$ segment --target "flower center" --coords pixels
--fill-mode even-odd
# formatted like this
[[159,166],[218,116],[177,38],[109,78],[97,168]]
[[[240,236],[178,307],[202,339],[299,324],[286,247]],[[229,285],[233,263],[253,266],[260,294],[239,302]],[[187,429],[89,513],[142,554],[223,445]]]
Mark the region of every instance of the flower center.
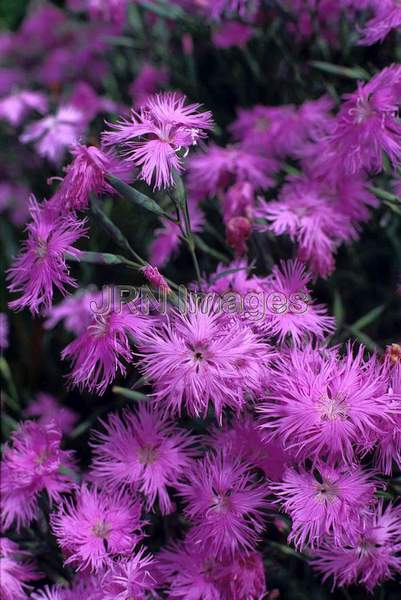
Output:
[[46,257],[48,250],[47,241],[41,238],[40,238],[37,243],[36,251],[36,255],[40,258],[42,259]]
[[327,421],[346,420],[348,415],[347,405],[344,398],[337,394],[332,397],[326,393],[320,400],[320,406],[321,418],[323,421]]
[[325,478],[321,483],[317,482],[316,487],[317,497],[320,501],[331,502],[338,496],[338,490],[335,484],[329,480]]
[[106,539],[110,531],[110,529],[106,522],[103,520],[99,520],[101,521],[96,522],[92,528],[92,533],[97,537],[101,539]]
[[144,446],[138,450],[138,454],[139,462],[142,464],[146,465],[150,465],[154,463],[157,459],[159,456],[159,449],[151,446]]

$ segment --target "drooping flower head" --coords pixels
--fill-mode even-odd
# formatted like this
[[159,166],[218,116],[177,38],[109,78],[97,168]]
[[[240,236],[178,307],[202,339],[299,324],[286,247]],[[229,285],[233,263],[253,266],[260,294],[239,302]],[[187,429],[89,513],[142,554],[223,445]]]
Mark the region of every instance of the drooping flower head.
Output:
[[145,105],[140,108],[138,112],[132,111],[130,120],[123,120],[112,126],[112,130],[104,133],[104,142],[108,145],[121,144],[127,159],[140,169],[140,176],[149,185],[153,185],[155,189],[172,186],[174,182],[174,172],[182,170],[183,166],[180,151],[187,152],[197,141],[205,136],[205,130],[211,129],[213,123],[210,111],[199,112],[200,104],[185,105],[185,97],[172,93],[164,93],[153,96],[147,100]]
[[77,144],[70,151],[75,160],[67,168],[66,175],[51,202],[53,206],[58,208],[64,214],[72,210],[80,211],[87,208],[90,194],[99,194],[103,192],[113,193],[113,189],[105,178],[107,174],[113,175],[124,181],[130,181],[130,165],[120,159],[110,150],[104,150],[96,147]]
[[159,327],[155,327],[141,338],[139,346],[141,353],[140,365],[145,375],[154,385],[154,399],[168,410],[179,414],[185,406],[190,415],[202,416],[207,413],[209,402],[213,403],[217,418],[221,419],[222,410],[226,406],[237,412],[246,405],[247,396],[258,391],[268,372],[267,365],[271,352],[266,344],[236,318],[229,318],[209,296],[198,304],[190,299],[187,312],[173,311]]
[[401,517],[401,507],[390,504],[386,507],[380,502],[365,523],[362,531],[354,543],[338,547],[334,547],[330,538],[326,542],[319,550],[312,562],[317,571],[323,575],[323,581],[333,576],[333,587],[338,586],[342,587],[347,585],[356,584],[364,585],[370,593],[376,585],[392,578],[401,571],[401,537],[399,524]]
[[32,196],[30,208],[32,222],[27,225],[28,238],[23,244],[23,249],[8,272],[9,291],[19,293],[20,297],[9,304],[10,308],[17,310],[28,307],[33,314],[37,314],[40,308],[49,309],[53,301],[54,288],[58,289],[62,294],[66,294],[66,286],[76,286],[76,283],[69,274],[69,269],[66,263],[66,256],[70,255],[76,259],[80,257],[80,252],[73,244],[86,233],[84,222],[78,220],[72,215],[62,217],[47,209],[46,203],[40,206]]
[[172,510],[173,505],[169,495],[169,488],[175,486],[181,474],[191,467],[191,461],[194,451],[191,447],[194,440],[187,432],[179,429],[158,410],[141,403],[137,411],[125,411],[122,416],[110,415],[107,422],[102,422],[105,432],[97,431],[92,446],[94,455],[92,474],[97,482],[101,482],[102,486],[120,489],[127,486],[142,493],[148,510],[152,509],[158,499],[162,513],[167,514]]
[[12,436],[12,445],[5,445],[1,467],[2,474],[0,486],[2,509],[2,521],[5,528],[9,528],[15,520],[18,528],[27,525],[36,517],[40,492],[45,491],[51,501],[59,501],[61,493],[71,490],[73,482],[70,475],[67,475],[65,469],[69,470],[73,469],[72,452],[61,449],[62,436],[60,430],[52,423],[44,425],[31,421],[24,421]]
[[294,542],[295,546],[301,549],[308,545],[312,547],[321,545],[329,535],[334,545],[340,546],[356,538],[360,531],[364,518],[368,513],[374,501],[375,483],[369,472],[364,472],[361,468],[337,467],[319,463],[310,472],[303,467],[296,469],[290,468],[285,472],[282,482],[271,485],[271,489],[276,493],[282,503],[283,510],[292,517],[292,525],[289,541]]
[[27,582],[33,581],[41,578],[41,574],[36,569],[31,559],[29,552],[20,549],[16,543],[6,537],[0,537],[0,595],[3,600],[26,600],[28,597],[28,592],[32,589]]
[[66,564],[74,564],[80,569],[89,569],[93,571],[99,571],[110,564],[114,557],[130,557],[134,547],[142,537],[141,507],[138,501],[133,497],[122,492],[116,493],[100,490],[83,485],[77,493],[74,499],[66,499],[56,513],[51,514],[51,523],[53,531],[66,558]]

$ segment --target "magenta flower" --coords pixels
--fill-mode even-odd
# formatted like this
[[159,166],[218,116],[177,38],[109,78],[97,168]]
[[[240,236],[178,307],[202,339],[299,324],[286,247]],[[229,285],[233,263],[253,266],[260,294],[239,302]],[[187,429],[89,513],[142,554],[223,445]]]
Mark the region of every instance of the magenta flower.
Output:
[[371,45],[383,40],[393,29],[398,30],[401,26],[401,7],[398,0],[381,0],[381,1],[373,4],[373,8],[375,8],[375,13],[373,17],[365,23],[361,33],[363,33],[359,44],[366,45]]
[[115,557],[130,557],[134,547],[142,537],[141,507],[138,501],[122,492],[118,493],[112,493],[89,488],[83,485],[77,493],[74,499],[65,500],[56,513],[51,514],[51,523],[53,531],[66,558],[65,564],[75,564],[79,570],[88,568],[92,571],[99,571],[108,566]]
[[[154,233],[154,238],[150,247],[150,262],[157,267],[162,267],[173,257],[177,254],[182,238],[182,233],[179,225],[171,221],[165,220],[160,228],[156,229]],[[189,197],[188,205],[191,224],[191,229],[193,233],[197,233],[201,231],[205,222],[204,214],[198,205],[199,204]]]
[[72,430],[79,416],[69,408],[63,406],[57,401],[55,397],[49,394],[41,392],[37,394],[35,400],[30,402],[24,414],[29,417],[38,417],[38,422],[44,426],[49,425],[53,422],[63,435],[69,434]]
[[194,546],[188,539],[181,542],[171,544],[160,552],[157,558],[157,566],[169,588],[169,598],[180,600],[248,600],[252,598],[259,599],[263,598],[266,592],[266,586],[262,556],[256,552],[244,552],[222,558],[216,557],[209,549],[205,549]]
[[164,580],[169,586],[169,597],[178,600],[222,600],[221,590],[218,584],[216,572],[220,570],[220,564],[213,553],[209,549],[198,547],[189,541],[172,543],[161,551],[157,557],[157,566],[162,574]]
[[228,48],[234,46],[242,47],[245,46],[253,34],[253,28],[246,24],[235,21],[226,21],[217,29],[213,32],[212,41],[216,48]]
[[361,454],[380,440],[383,430],[383,420],[391,420],[393,409],[393,398],[388,392],[386,371],[375,356],[364,360],[364,347],[361,345],[354,357],[352,347],[348,345],[345,357],[340,357],[337,349],[323,350],[307,347],[303,350],[293,349],[279,357],[274,375],[271,380],[269,400],[258,408],[266,420],[262,426],[275,434],[282,442],[286,448],[294,449],[299,458],[316,461],[319,456],[326,455],[332,460],[339,458],[350,464],[356,455]]
[[12,436],[12,445],[5,445],[1,467],[2,474],[0,486],[2,509],[2,523],[7,530],[15,521],[18,528],[27,525],[36,517],[39,492],[46,491],[50,501],[59,501],[61,493],[68,491],[72,486],[71,476],[64,473],[66,469],[73,470],[72,452],[61,449],[62,436],[60,430],[55,427],[54,422],[44,425],[31,421],[24,421]]
[[18,310],[28,307],[34,315],[38,313],[41,306],[49,310],[53,299],[54,287],[64,294],[66,293],[65,285],[76,286],[75,281],[70,277],[68,267],[66,263],[66,254],[79,259],[80,251],[72,245],[86,233],[84,221],[79,221],[72,215],[62,217],[47,209],[47,203],[39,205],[32,196],[30,208],[32,222],[27,225],[28,238],[23,244],[23,250],[15,260],[13,265],[8,271],[9,291],[20,293],[20,297],[9,304],[10,308]]
[[399,164],[401,149],[401,126],[398,119],[401,79],[401,68],[397,65],[393,65],[384,69],[376,75],[367,83],[360,83],[354,93],[345,95],[341,109],[335,120],[331,134],[326,138],[329,146],[326,152],[321,156],[321,166],[325,172],[335,174],[337,170],[341,173],[356,174],[364,170],[378,172],[383,169],[383,152],[387,155],[394,166]]
[[194,198],[201,199],[205,197],[212,197],[238,181],[248,181],[257,189],[268,189],[274,185],[274,181],[271,176],[278,167],[278,163],[274,160],[236,146],[223,148],[211,143],[204,154],[199,153],[190,159],[189,166],[188,186]]
[[67,296],[58,304],[52,306],[46,314],[46,320],[44,324],[45,329],[53,329],[61,320],[65,330],[73,333],[78,336],[86,330],[92,321],[94,312],[93,307],[101,306],[102,298],[102,293],[95,290],[92,286],[84,290],[80,289],[75,294]]
[[308,285],[312,277],[305,271],[305,265],[296,260],[281,261],[280,267],[274,265],[271,276],[267,279],[265,289],[269,291],[273,301],[269,311],[266,322],[261,325],[262,329],[277,337],[281,345],[289,336],[295,345],[299,345],[304,341],[313,338],[323,339],[325,334],[332,333],[335,329],[335,318],[327,316],[327,308],[312,301]]
[[213,125],[212,116],[210,111],[199,113],[200,104],[193,104],[185,105],[185,97],[174,93],[164,93],[150,97],[138,112],[132,111],[130,120],[123,120],[112,126],[113,131],[104,132],[104,142],[108,145],[121,144],[124,149],[126,157],[136,166],[140,168],[140,176],[149,185],[153,184],[155,189],[172,186],[174,182],[174,172],[183,170],[182,159],[178,153],[185,152],[200,139],[206,136],[204,130],[211,129]]
[[3,119],[9,122],[14,127],[18,126],[22,122],[29,112],[34,110],[40,113],[46,113],[47,111],[48,103],[46,95],[40,92],[36,92],[28,90],[22,90],[0,99],[0,119]]
[[387,475],[391,475],[394,463],[401,468],[401,375],[401,366],[398,361],[391,367],[389,367],[389,392],[390,398],[394,397],[393,413],[391,421],[384,419],[382,426],[383,432],[379,439],[375,454],[375,463],[380,471]]
[[271,480],[276,481],[281,479],[286,467],[291,461],[291,455],[283,449],[282,445],[277,441],[268,441],[258,426],[258,421],[249,414],[245,414],[244,416],[236,420],[229,426],[219,427],[212,430],[211,434],[204,438],[205,444],[212,447],[215,451],[220,452],[224,451],[263,471],[266,477]]
[[151,96],[157,92],[159,88],[167,84],[168,78],[168,74],[164,68],[158,68],[153,65],[148,63],[144,63],[135,79],[129,89],[135,107],[139,108],[146,103]]
[[259,552],[245,552],[237,555],[231,560],[227,560],[223,562],[217,572],[219,586],[224,600],[236,599],[237,600],[249,600],[250,598],[261,599],[265,597],[266,593],[266,585],[263,558]]
[[9,345],[9,322],[8,317],[6,313],[0,313],[0,350],[1,352],[7,349]]
[[243,148],[274,156],[281,157],[288,155],[297,155],[309,138],[319,137],[326,132],[332,120],[330,112],[333,107],[333,102],[326,95],[317,100],[304,102],[301,106],[297,107],[292,105],[276,106],[270,106],[256,105],[250,109],[240,109],[236,120],[231,124],[230,129],[235,139],[240,141]]
[[267,220],[267,225],[260,221],[258,228],[262,231],[271,231],[278,235],[288,234],[292,241],[298,242],[298,256],[301,261],[305,261],[314,274],[319,274],[323,277],[327,277],[334,269],[334,255],[339,245],[345,240],[349,240],[356,237],[356,230],[349,216],[339,211],[322,186],[320,182],[296,177],[289,181],[282,189],[279,200],[270,202],[260,201],[260,206],[255,212],[255,216],[262,220]]
[[379,503],[376,509],[365,522],[362,532],[355,542],[341,547],[333,546],[330,539],[321,547],[312,562],[317,571],[323,574],[323,581],[333,576],[333,587],[338,586],[342,587],[347,585],[356,584],[364,585],[370,593],[376,585],[392,578],[401,571],[401,537],[399,524],[401,519],[401,507],[390,504],[385,509],[382,503]]
[[154,385],[155,390],[154,395],[155,400],[171,412],[178,413],[185,407],[189,414],[196,416],[206,415],[209,403],[212,401],[217,419],[221,419],[223,407],[228,407],[237,412],[245,406],[248,394],[255,394],[259,391],[268,373],[267,363],[271,354],[269,347],[247,327],[234,318],[229,318],[207,298],[197,306],[190,302],[187,307],[188,314],[174,310],[165,322],[146,333],[140,340],[139,347],[141,354],[140,366],[146,376]]
[[91,321],[86,330],[81,333],[78,338],[69,344],[62,352],[62,359],[70,359],[72,363],[72,371],[70,377],[71,382],[82,389],[85,388],[100,395],[104,394],[108,386],[114,379],[119,371],[123,375],[127,372],[123,361],[130,362],[134,356],[130,347],[130,337],[134,339],[143,333],[151,324],[151,319],[139,314],[139,308],[133,309],[126,305],[119,310],[110,310],[104,314],[94,314]]
[[104,192],[113,193],[113,189],[105,178],[108,173],[128,182],[130,178],[131,166],[122,161],[110,150],[103,150],[93,146],[89,147],[77,144],[70,151],[74,158],[73,162],[66,168],[66,175],[52,200],[51,204],[65,214],[72,210],[85,210],[88,206],[90,194],[98,195]]
[[127,485],[143,494],[146,504],[147,510],[152,510],[157,500],[163,514],[168,514],[174,508],[167,489],[175,486],[180,475],[191,467],[194,451],[191,447],[195,440],[186,431],[176,428],[173,423],[158,411],[140,403],[137,412],[125,411],[122,416],[110,415],[108,421],[101,422],[106,432],[96,432],[92,446],[94,454],[92,473],[96,481],[106,487],[121,488]]
[[30,558],[30,554],[26,551],[21,550],[17,544],[8,538],[2,537],[0,539],[0,595],[3,600],[26,600],[28,597],[28,592],[32,589],[27,582],[40,579],[42,576],[36,569]]
[[39,155],[47,158],[52,162],[58,164],[62,158],[66,148],[78,142],[85,128],[85,121],[83,113],[71,105],[68,105],[60,107],[55,115],[50,115],[28,125],[20,137],[20,141],[23,143],[35,142],[35,147]]
[[178,486],[179,492],[187,505],[184,511],[186,515],[192,522],[192,526],[187,539],[198,548],[203,548],[220,557],[226,554],[233,555],[239,550],[253,550],[265,525],[264,514],[267,504],[268,487],[265,483],[255,478],[247,464],[224,453],[209,454],[195,465],[186,475],[186,481]]
[[141,600],[148,600],[150,592],[154,592],[156,581],[152,575],[151,571],[154,563],[152,556],[145,554],[145,549],[141,547],[138,552],[127,559],[113,563],[102,579],[102,587],[103,591],[102,600]]
[[320,463],[315,466],[311,472],[302,467],[298,469],[289,469],[285,472],[282,482],[271,485],[272,491],[276,493],[282,503],[282,509],[292,518],[292,526],[289,541],[293,542],[297,548],[302,549],[307,545],[313,547],[321,545],[330,535],[333,544],[337,546],[345,545],[351,540],[355,540],[360,530],[362,523],[374,501],[375,484],[371,474],[357,467],[351,469],[347,466],[334,467]]

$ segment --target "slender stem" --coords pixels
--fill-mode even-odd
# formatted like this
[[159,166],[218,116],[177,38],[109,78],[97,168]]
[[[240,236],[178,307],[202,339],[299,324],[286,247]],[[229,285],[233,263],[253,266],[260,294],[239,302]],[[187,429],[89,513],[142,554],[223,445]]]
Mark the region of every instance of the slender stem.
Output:
[[186,193],[181,176],[176,171],[175,178],[175,187],[172,196],[178,210],[183,217],[184,223],[184,237],[190,252],[194,266],[197,280],[200,287],[201,285],[201,273],[195,249],[196,245],[194,235],[191,226],[188,202]]

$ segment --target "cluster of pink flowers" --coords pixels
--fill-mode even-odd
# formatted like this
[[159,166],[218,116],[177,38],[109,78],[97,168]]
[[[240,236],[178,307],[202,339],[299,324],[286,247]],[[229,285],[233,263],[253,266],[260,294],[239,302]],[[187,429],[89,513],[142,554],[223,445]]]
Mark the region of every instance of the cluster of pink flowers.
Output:
[[[49,337],[62,325],[68,341],[61,352],[67,385],[102,407],[82,424],[76,411],[49,393],[39,392],[21,412],[24,417],[3,447],[0,487],[2,537],[0,541],[0,595],[7,600],[145,600],[164,597],[179,600],[262,600],[270,588],[265,572],[269,540],[286,532],[288,544],[333,586],[363,585],[368,591],[401,573],[401,507],[387,490],[394,471],[401,468],[401,348],[393,346],[383,357],[358,343],[333,341],[337,325],[327,306],[313,300],[315,279],[331,276],[339,247],[356,239],[379,202],[369,179],[385,170],[394,174],[394,192],[400,193],[401,123],[401,66],[388,65],[336,103],[327,96],[295,105],[240,107],[225,146],[206,140],[214,128],[213,114],[178,91],[156,92],[169,81],[164,70],[146,63],[131,87],[133,109],[109,102],[65,67],[73,55],[83,71],[91,72],[95,89],[103,75],[105,38],[121,31],[130,1],[69,0],[69,10],[90,14],[91,21],[70,31],[62,10],[47,6],[32,14],[4,45],[10,58],[18,56],[22,69],[29,69],[54,88],[72,78],[74,91],[67,97],[21,88],[15,72],[15,89],[0,98],[0,119],[17,130],[20,144],[32,144],[38,156],[59,167],[67,148],[72,161],[46,183],[56,188],[40,203],[31,195],[25,241],[7,272],[10,309],[44,317],[43,327]],[[300,38],[312,35],[311,9],[329,41],[335,36],[341,16],[367,11],[368,17],[361,30],[361,44],[375,44],[401,23],[401,5],[397,0],[279,1],[274,9],[301,17]],[[147,311],[142,297],[111,305],[101,313],[102,292],[93,285],[70,294],[78,285],[79,262],[127,266],[159,296]],[[239,17],[214,43],[227,48],[225,35],[242,47],[264,10],[260,0],[179,0],[180,10],[207,17],[215,29]],[[148,249],[149,261],[141,257],[103,210],[105,196],[114,200],[118,194],[160,219]],[[35,562],[35,548],[14,542],[22,530],[54,538],[70,575],[68,583],[55,578],[33,591],[33,582],[44,578]],[[262,274],[251,262],[249,246],[286,236],[294,251],[290,259],[272,261]],[[164,276],[162,269],[177,256],[181,242],[188,247],[196,275],[181,298],[178,283]],[[227,255],[209,248],[200,234],[207,225],[207,207],[219,208],[223,233],[216,236]],[[98,216],[105,230],[120,247],[120,254],[96,252],[92,218]],[[84,467],[68,446],[82,431],[90,430],[90,458]],[[138,401],[115,410],[102,403],[114,383],[114,393]],[[90,122],[102,112],[110,114],[104,130],[84,144]],[[6,313],[0,313],[0,351],[9,350],[9,325]],[[196,252],[205,248],[216,262],[214,268],[200,270]],[[8,385],[6,401],[15,401],[6,361],[1,365]],[[36,61],[45,25],[47,60]],[[33,53],[31,64],[18,43],[28,39]],[[162,543],[152,544],[152,531],[162,522]],[[84,49],[81,39],[93,33]],[[38,119],[25,123],[36,111]]]

